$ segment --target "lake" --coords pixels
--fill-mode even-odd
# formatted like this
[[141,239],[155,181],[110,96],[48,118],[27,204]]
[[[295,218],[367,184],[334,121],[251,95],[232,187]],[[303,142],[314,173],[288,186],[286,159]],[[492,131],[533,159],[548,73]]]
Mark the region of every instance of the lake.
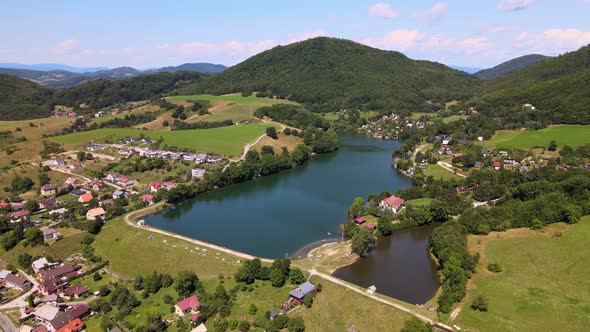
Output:
[[375,284],[378,293],[384,294],[414,304],[423,304],[433,297],[440,285],[436,273],[437,268],[429,253],[428,239],[435,225],[425,225],[427,226],[413,227],[394,231],[390,237],[382,237],[378,239],[376,248],[366,257],[358,260],[354,263],[336,270],[334,276],[365,288]]
[[148,225],[257,256],[271,258],[290,256],[299,249],[315,241],[338,236],[339,225],[346,221],[346,210],[355,197],[386,191],[394,192],[410,185],[409,179],[399,174],[391,168],[391,153],[399,147],[400,142],[376,140],[361,136],[341,137],[340,148],[337,152],[315,156],[306,165],[256,180],[225,187],[201,195],[195,199],[189,200],[155,215],[145,218]]

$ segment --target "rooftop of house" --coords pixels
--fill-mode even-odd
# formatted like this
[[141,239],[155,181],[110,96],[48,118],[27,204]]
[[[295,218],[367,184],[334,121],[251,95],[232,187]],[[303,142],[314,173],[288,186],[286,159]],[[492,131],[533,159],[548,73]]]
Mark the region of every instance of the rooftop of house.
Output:
[[399,207],[404,203],[404,199],[403,199],[393,195],[384,199],[383,200],[384,204],[387,204],[393,207]]
[[87,292],[89,289],[83,286],[79,283],[74,285],[73,285],[64,290],[64,294],[68,296],[69,297],[78,296]]
[[85,203],[90,202],[93,198],[93,197],[92,193],[87,193],[80,195],[80,200]]
[[200,304],[200,302],[197,296],[193,295],[177,302],[176,305],[181,309],[179,310],[185,311],[189,309],[195,311],[199,308]]
[[98,208],[94,208],[89,210],[87,213],[88,216],[90,216],[94,217],[102,215],[106,213],[104,209],[105,208],[99,207]]
[[306,295],[314,291],[315,290],[315,286],[310,282],[309,281],[305,281],[305,282],[301,284],[296,288],[289,293],[289,295],[296,298],[300,300]]

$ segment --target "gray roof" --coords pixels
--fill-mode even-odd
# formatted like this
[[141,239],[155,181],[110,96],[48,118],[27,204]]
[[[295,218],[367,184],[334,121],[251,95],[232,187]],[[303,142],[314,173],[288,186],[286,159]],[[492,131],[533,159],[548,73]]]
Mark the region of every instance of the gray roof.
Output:
[[300,300],[306,295],[314,291],[315,290],[315,286],[308,281],[306,281],[290,292],[289,295],[296,298]]

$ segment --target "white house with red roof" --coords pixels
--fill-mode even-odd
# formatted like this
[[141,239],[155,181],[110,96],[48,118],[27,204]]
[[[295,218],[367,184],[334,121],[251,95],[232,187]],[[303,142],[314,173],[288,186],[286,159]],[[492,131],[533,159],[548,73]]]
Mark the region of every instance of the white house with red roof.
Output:
[[199,300],[195,294],[191,296],[177,302],[175,306],[175,312],[177,316],[183,317],[188,314],[189,314],[193,315],[198,314],[198,310],[201,304]]
[[161,183],[159,182],[154,182],[150,184],[150,191],[153,192],[157,192],[161,187]]
[[166,181],[161,184],[161,187],[167,190],[169,190],[174,188],[178,185],[174,182],[170,181]]
[[390,211],[395,214],[399,212],[402,208],[404,203],[404,199],[391,195],[393,196],[388,197],[384,199],[379,203],[379,207],[384,210]]

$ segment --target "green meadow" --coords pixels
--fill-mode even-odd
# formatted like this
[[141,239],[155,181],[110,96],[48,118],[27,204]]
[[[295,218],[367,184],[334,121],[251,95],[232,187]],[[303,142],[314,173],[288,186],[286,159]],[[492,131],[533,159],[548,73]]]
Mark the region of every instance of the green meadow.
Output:
[[497,131],[491,140],[483,142],[480,144],[489,149],[528,149],[538,147],[547,147],[553,139],[556,141],[558,146],[568,145],[575,147],[590,143],[590,125],[556,125],[544,129],[533,131],[525,131],[503,130]]
[[196,151],[210,153],[216,153],[228,156],[233,156],[238,155],[242,152],[245,145],[253,141],[265,132],[269,124],[251,124],[249,125],[238,125],[209,129],[182,130],[170,131],[151,131],[138,129],[124,128],[106,128],[76,133],[60,136],[50,138],[49,140],[63,144],[71,144],[82,145],[93,141],[100,142],[107,139],[116,140],[131,136],[138,136],[142,134],[154,140],[158,139],[162,137],[165,145],[193,149]]
[[[474,289],[470,291],[463,309],[454,323],[471,331],[585,331],[590,325],[590,281],[587,277],[590,273],[590,266],[587,255],[587,242],[590,237],[590,217],[585,217],[577,224],[567,228],[562,224],[551,225],[541,233],[524,230],[512,230],[505,234],[490,234],[488,239],[479,239],[480,243],[489,240],[483,248],[483,253],[478,272],[474,278]],[[473,297],[481,294],[488,299],[488,312],[475,311],[469,307]],[[503,271],[499,273],[488,272],[485,264],[499,262]],[[563,237],[551,236],[557,231],[563,233]],[[528,234],[518,235],[519,232]]]

